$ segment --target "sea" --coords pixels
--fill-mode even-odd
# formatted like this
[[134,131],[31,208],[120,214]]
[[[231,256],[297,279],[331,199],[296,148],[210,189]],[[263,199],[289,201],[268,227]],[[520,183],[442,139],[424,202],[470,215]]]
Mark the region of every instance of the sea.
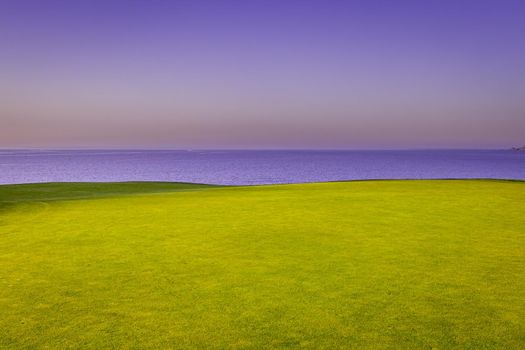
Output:
[[506,150],[295,150],[0,150],[0,184],[10,184],[52,182],[170,181],[228,185],[251,185],[319,182],[330,181],[385,179],[457,179],[480,178],[525,180],[525,152]]

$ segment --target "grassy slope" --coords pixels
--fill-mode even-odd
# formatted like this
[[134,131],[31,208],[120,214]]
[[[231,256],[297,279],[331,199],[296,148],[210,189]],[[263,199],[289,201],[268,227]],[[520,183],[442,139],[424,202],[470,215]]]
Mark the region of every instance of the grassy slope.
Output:
[[[12,204],[24,197],[15,186],[0,186],[0,201],[12,203],[0,213],[0,348],[105,348],[109,347],[162,348],[289,348],[420,348],[523,349],[525,341],[525,183],[489,181],[376,181],[275,186],[188,188],[178,184],[176,190],[192,189],[184,192],[141,194],[69,201],[46,201],[70,196],[67,184],[27,185],[24,204]],[[71,188],[106,186],[106,194],[121,185],[75,185]],[[142,192],[150,192],[149,184],[140,184]],[[59,186],[60,195],[54,194],[53,186]],[[39,203],[28,202],[34,194]]]
[[16,204],[31,202],[42,202],[109,197],[146,193],[173,192],[180,191],[195,190],[214,187],[210,185],[186,183],[158,182],[128,182],[106,183],[81,183],[56,183],[34,184],[4,185],[0,185],[0,209]]

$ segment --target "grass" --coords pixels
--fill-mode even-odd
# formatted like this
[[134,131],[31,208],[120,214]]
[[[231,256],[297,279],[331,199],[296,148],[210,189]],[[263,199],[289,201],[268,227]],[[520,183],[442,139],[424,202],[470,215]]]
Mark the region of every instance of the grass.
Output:
[[525,349],[525,182],[432,180],[428,181],[380,181],[246,187],[226,187],[161,183],[93,184],[47,184],[0,186],[0,348],[15,349],[56,348],[152,348],[223,348],[428,349]]
[[157,193],[196,190],[200,189],[214,187],[210,185],[186,183],[156,182],[128,182],[106,183],[81,183],[56,183],[34,184],[6,185],[0,185],[0,210],[13,205],[22,203],[59,201],[79,199],[88,199],[119,196],[143,193]]

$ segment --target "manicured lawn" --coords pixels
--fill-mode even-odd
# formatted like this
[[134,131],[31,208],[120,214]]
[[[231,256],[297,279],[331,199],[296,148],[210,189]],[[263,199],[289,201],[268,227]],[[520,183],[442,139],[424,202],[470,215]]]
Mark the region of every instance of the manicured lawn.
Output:
[[53,184],[0,186],[0,348],[16,349],[191,348],[251,348],[460,349],[525,349],[525,181],[376,181],[245,187],[222,187],[161,183],[93,184]]

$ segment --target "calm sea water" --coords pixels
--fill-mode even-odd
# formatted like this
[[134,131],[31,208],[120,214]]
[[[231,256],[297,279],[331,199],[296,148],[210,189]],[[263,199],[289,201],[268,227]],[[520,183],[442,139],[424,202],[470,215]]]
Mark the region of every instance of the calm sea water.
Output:
[[164,150],[152,151],[77,150],[73,151],[5,151],[0,151],[0,184],[64,181],[175,181],[231,185],[254,184],[293,183],[324,181],[368,179],[419,179],[442,178],[476,178],[525,179],[525,152],[498,150],[365,151],[168,151]]

